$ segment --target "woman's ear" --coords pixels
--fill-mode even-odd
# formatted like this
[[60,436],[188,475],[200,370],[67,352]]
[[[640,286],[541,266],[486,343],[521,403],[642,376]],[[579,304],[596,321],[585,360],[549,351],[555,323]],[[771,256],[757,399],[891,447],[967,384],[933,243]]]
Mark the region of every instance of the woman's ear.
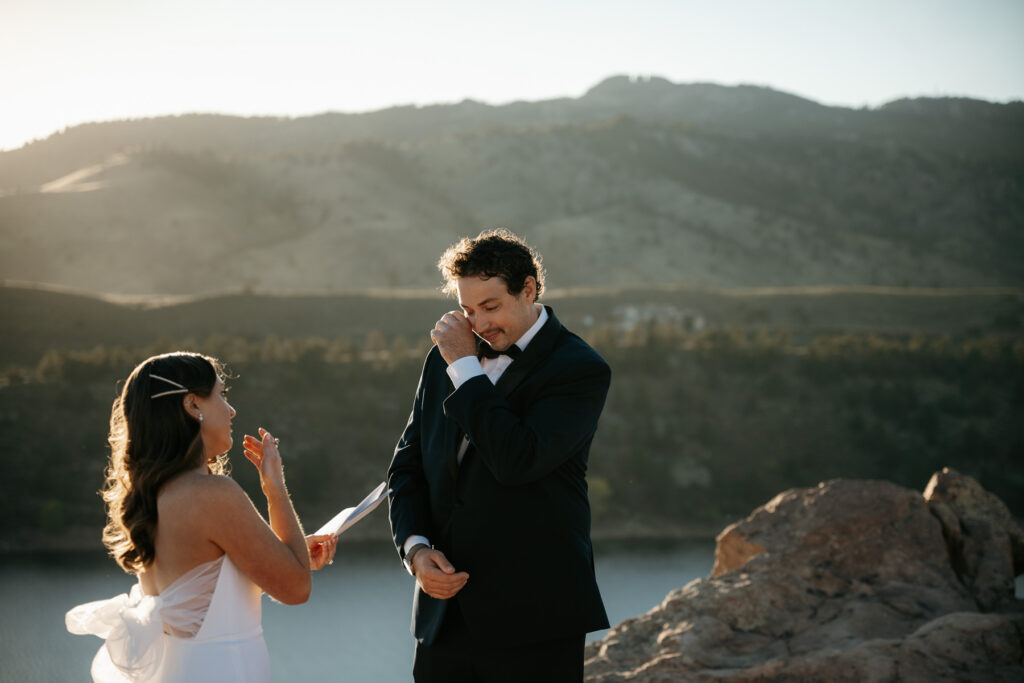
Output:
[[197,396],[192,393],[187,393],[182,400],[182,405],[186,412],[194,418],[198,419],[199,412],[199,408],[197,404]]

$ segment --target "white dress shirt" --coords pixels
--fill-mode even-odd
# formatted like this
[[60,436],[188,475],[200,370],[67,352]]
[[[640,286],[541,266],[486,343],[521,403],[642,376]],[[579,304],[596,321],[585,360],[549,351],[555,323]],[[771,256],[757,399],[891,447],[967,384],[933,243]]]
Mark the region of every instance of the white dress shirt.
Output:
[[[495,358],[484,358],[482,362],[475,355],[467,356],[456,360],[448,366],[447,372],[456,389],[471,378],[485,374],[493,384],[497,383],[503,373],[514,360],[510,357],[503,354]],[[523,351],[543,326],[549,317],[545,307],[540,304],[533,304],[539,308],[538,320],[514,343]],[[418,544],[431,545],[426,537],[419,535],[411,535],[403,545],[403,556],[407,556],[409,549]],[[468,437],[464,437],[457,456],[460,464],[469,444]],[[404,560],[405,568],[412,574],[410,562]]]

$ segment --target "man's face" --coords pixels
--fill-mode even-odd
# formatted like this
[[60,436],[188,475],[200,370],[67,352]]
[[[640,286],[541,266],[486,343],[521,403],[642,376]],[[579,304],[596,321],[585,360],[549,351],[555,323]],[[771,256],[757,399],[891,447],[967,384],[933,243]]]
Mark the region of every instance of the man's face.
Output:
[[535,323],[539,312],[534,304],[536,285],[534,278],[527,277],[523,289],[517,297],[510,294],[504,281],[499,277],[487,278],[471,276],[457,279],[455,283],[459,304],[476,334],[483,339],[496,351],[504,351],[521,337]]

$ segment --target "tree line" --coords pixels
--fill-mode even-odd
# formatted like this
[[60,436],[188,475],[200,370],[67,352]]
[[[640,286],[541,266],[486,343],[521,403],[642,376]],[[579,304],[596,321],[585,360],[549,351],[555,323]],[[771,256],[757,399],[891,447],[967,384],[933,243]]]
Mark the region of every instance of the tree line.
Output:
[[[1024,341],[1012,335],[894,335],[839,333],[803,337],[783,329],[757,331],[716,327],[695,333],[679,325],[649,324],[625,330],[611,326],[594,327],[585,335],[613,367],[612,386],[591,454],[589,476],[596,534],[608,536],[710,534],[783,490],[838,477],[885,479],[920,489],[934,470],[949,465],[979,479],[1018,515],[1024,514],[1024,425]],[[110,404],[133,366],[149,355],[175,349],[195,349],[227,361],[231,374],[229,399],[237,410],[235,438],[265,425],[281,436],[290,490],[307,527],[314,528],[384,478],[394,444],[405,425],[427,343],[375,332],[358,337],[282,339],[218,335],[203,339],[159,340],[141,347],[98,346],[90,350],[47,350],[35,365],[8,365],[0,379],[0,421],[11,466],[0,497],[0,549],[97,547],[103,512],[99,498]],[[233,476],[259,501],[256,476],[235,446]],[[380,533],[377,525],[354,533]]]

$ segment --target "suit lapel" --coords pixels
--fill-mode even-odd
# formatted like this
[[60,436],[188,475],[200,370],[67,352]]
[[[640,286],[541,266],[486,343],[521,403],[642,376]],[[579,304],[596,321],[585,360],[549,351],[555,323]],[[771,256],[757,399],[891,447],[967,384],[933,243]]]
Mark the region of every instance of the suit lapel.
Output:
[[550,307],[545,306],[548,314],[548,319],[520,356],[506,369],[495,386],[507,399],[515,389],[551,352],[562,329],[561,324]]
[[[446,454],[446,467],[449,473],[453,478],[457,478],[458,472],[458,462],[457,455],[463,434],[462,430],[457,423],[450,419],[444,419],[444,451]],[[449,395],[454,389],[454,385],[448,377],[449,391]]]

